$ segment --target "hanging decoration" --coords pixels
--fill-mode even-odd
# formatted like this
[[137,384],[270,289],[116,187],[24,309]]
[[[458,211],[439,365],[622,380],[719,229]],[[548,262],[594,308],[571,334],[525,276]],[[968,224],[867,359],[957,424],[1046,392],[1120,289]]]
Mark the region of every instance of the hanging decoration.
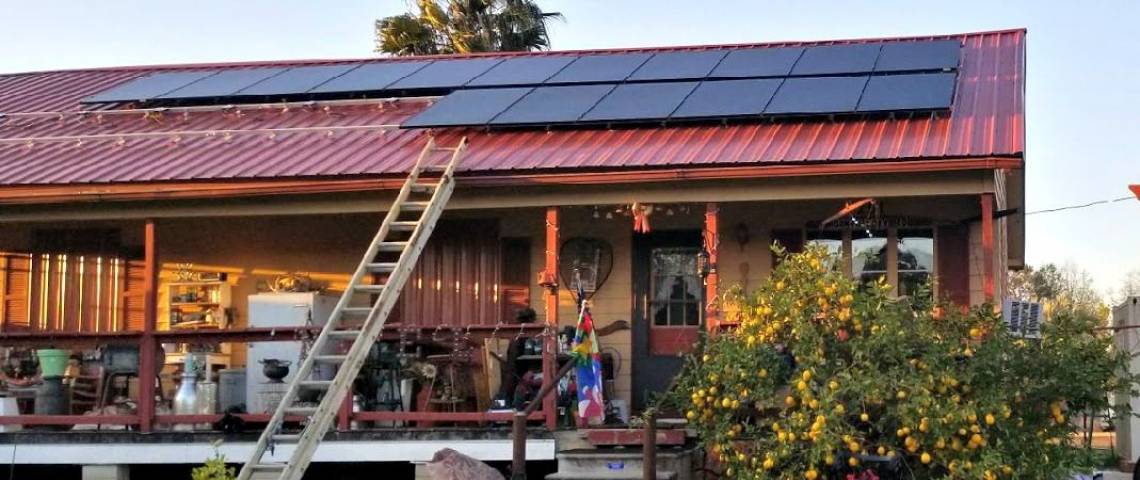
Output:
[[633,228],[634,232],[645,234],[649,233],[651,229],[649,221],[649,216],[653,211],[652,205],[647,205],[638,203],[634,203],[630,208],[634,219]]
[[[613,261],[613,249],[609,242],[598,238],[580,237],[573,237],[564,242],[559,252],[559,271],[563,284],[573,288],[572,292],[582,292],[588,300],[605,282],[612,271]],[[581,301],[583,297],[577,297],[576,301]]]
[[593,321],[584,292],[580,287],[577,293],[579,315],[575,332],[571,353],[575,362],[576,390],[578,401],[578,422],[580,427],[603,424],[605,420],[605,413],[602,380],[601,357]]

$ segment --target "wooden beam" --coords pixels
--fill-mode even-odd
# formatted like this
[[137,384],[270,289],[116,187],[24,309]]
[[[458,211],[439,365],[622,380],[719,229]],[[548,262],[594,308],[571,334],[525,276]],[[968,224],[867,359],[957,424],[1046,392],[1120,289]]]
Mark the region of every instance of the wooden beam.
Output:
[[[806,164],[800,165],[758,165],[727,167],[708,167],[602,170],[583,170],[572,173],[539,173],[499,175],[493,174],[457,176],[457,183],[460,188],[478,187],[482,188],[503,187],[567,185],[604,185],[671,181],[769,178],[834,175],[858,175],[888,173],[940,172],[970,170],[1014,169],[1023,166],[1021,158],[982,158]],[[0,188],[0,204],[92,202],[107,201],[238,197],[385,190],[396,190],[402,183],[403,176],[371,177],[349,179],[320,177],[298,179],[195,181],[108,184],[100,185],[60,185],[21,187]]]
[[718,290],[719,275],[718,271],[719,231],[719,207],[717,203],[709,202],[706,207],[703,237],[703,247],[708,255],[709,271],[705,281],[706,315],[705,314],[706,328],[710,334],[716,332],[720,325],[720,316]]
[[149,218],[144,225],[144,322],[140,348],[138,415],[140,422],[140,431],[146,433],[151,431],[154,424],[155,406],[155,381],[158,372],[157,357],[158,342],[154,335],[157,325],[157,287],[159,266],[157,251],[157,234],[155,221]]
[[995,299],[995,280],[996,276],[995,265],[994,224],[994,194],[989,193],[979,195],[981,211],[981,223],[982,261],[983,291],[985,302],[992,303]]
[[[545,261],[543,279],[546,289],[544,296],[544,302],[545,322],[550,334],[544,336],[542,365],[543,371],[543,383],[552,382],[555,372],[555,334],[558,328],[558,314],[559,302],[558,273],[560,238],[560,207],[547,207],[545,221]],[[552,430],[556,427],[557,420],[554,395],[547,395],[542,400],[543,410],[545,414],[547,427]]]

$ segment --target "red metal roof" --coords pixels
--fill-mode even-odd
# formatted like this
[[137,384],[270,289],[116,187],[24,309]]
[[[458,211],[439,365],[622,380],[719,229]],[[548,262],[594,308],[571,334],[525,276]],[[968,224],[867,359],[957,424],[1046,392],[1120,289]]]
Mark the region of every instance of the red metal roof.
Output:
[[[518,174],[654,167],[719,166],[987,157],[1021,157],[1024,145],[1025,30],[1012,30],[947,36],[877,39],[873,41],[909,41],[956,37],[965,43],[954,103],[948,115],[932,117],[786,121],[715,125],[537,131],[436,130],[439,144],[449,144],[466,134],[471,148],[461,167],[462,174]],[[256,136],[130,139],[0,145],[0,185],[39,185],[350,176],[400,174],[412,162],[425,142],[426,131],[404,130],[383,132],[300,133]],[[98,117],[67,115],[50,119],[0,119],[0,138],[206,130],[394,124],[422,110],[424,103],[403,102],[383,107],[360,105],[311,110],[303,109],[179,114],[147,119],[140,115]],[[84,97],[157,70],[200,68],[240,68],[267,63],[131,67],[0,75],[0,112],[75,111]],[[378,60],[339,60],[269,63],[274,65],[374,61]],[[651,48],[655,51],[729,46]],[[526,53],[526,55],[559,55],[567,52]],[[812,44],[867,42],[871,39]],[[760,46],[786,46],[787,42]]]

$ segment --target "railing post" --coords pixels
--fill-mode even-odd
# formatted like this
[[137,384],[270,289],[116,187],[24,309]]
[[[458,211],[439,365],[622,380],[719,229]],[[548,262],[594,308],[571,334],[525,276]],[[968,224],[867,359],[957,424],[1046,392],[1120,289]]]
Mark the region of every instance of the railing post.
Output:
[[144,234],[144,321],[140,347],[139,384],[139,418],[140,432],[152,432],[156,408],[155,401],[155,384],[159,367],[157,363],[157,342],[155,335],[157,320],[157,285],[158,279],[157,234],[155,220],[149,219],[145,221]]
[[513,418],[512,429],[512,446],[513,450],[512,455],[511,480],[526,480],[526,472],[525,468],[526,460],[526,432],[527,414],[524,412],[516,411]]
[[645,425],[643,435],[643,471],[642,480],[656,480],[656,458],[657,454],[656,431],[656,421],[655,414],[651,409],[645,413]]
[[720,313],[718,307],[718,288],[719,276],[717,267],[718,263],[719,229],[719,207],[717,203],[711,202],[706,205],[705,221],[703,235],[703,247],[707,256],[709,270],[705,279],[706,315],[705,321],[707,330],[711,334],[715,333],[719,327],[720,321]]
[[[544,386],[557,381],[554,377],[556,367],[555,363],[556,355],[555,339],[558,327],[558,273],[560,234],[560,207],[547,207],[545,221],[546,226],[545,263],[543,279],[546,287],[544,308],[546,324],[546,336],[544,336],[542,366]],[[554,396],[542,398],[542,404],[546,419],[547,429],[554,430],[557,422],[556,411],[556,404]]]
[[995,300],[995,280],[996,274],[994,266],[995,259],[994,234],[994,195],[990,193],[980,194],[981,219],[982,263],[982,276],[984,301],[991,303]]

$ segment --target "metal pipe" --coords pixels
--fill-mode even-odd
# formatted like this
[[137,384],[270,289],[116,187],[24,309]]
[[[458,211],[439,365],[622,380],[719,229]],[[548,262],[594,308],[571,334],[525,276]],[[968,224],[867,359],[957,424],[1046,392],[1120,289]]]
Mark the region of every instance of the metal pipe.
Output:
[[522,412],[515,411],[512,426],[512,457],[511,480],[526,480],[525,468],[526,458],[525,450],[526,438],[526,419],[543,404],[543,400],[557,385],[560,379],[570,372],[576,364],[572,359],[565,363],[549,382],[545,382],[536,396]]

